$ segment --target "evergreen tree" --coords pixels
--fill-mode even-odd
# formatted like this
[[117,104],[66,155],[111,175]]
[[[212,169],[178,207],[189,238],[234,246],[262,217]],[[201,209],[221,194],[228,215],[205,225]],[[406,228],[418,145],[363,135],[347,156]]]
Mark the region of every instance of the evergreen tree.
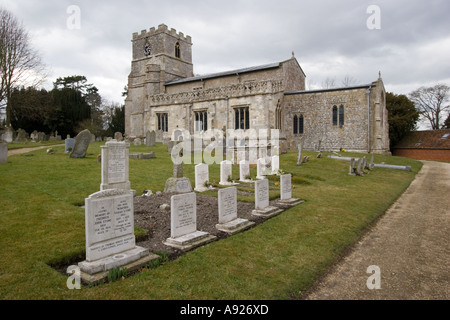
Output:
[[416,128],[416,124],[419,119],[419,112],[415,108],[415,104],[404,95],[397,95],[393,93],[386,93],[386,106],[388,110],[389,118],[388,116],[389,128],[390,148],[392,149],[403,137],[411,131],[414,131]]

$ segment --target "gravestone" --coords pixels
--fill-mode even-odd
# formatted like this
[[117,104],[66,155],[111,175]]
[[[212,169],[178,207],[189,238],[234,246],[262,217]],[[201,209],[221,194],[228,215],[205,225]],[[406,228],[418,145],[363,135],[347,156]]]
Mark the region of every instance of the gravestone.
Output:
[[229,234],[234,234],[250,228],[254,223],[247,220],[243,219],[237,217],[237,191],[236,187],[228,187],[230,188],[220,189],[218,193],[218,203],[219,223],[215,226],[219,230],[225,232]]
[[173,195],[171,198],[171,237],[165,240],[164,244],[173,247],[186,251],[190,250],[210,242],[216,240],[216,237],[206,232],[200,231],[197,230],[197,218],[196,197],[196,193],[185,193],[187,194]]
[[8,151],[8,144],[6,143],[0,143],[0,164],[3,163],[7,163]]
[[155,145],[156,137],[156,133],[153,129],[150,133],[150,131],[147,131],[146,138],[146,146],[149,147],[153,147]]
[[350,159],[349,175],[355,175],[355,171],[354,167],[355,163],[355,159],[353,158]]
[[65,140],[65,153],[68,153],[72,151],[74,147],[75,141],[75,139],[73,138],[68,138],[66,139]]
[[222,185],[232,185],[237,184],[232,182],[232,162],[228,160],[225,160],[220,162],[220,180],[219,184]]
[[140,160],[147,159],[152,159],[156,158],[155,154],[152,150],[152,152],[146,153],[130,153],[129,156],[130,159],[136,159]]
[[136,246],[134,231],[134,213],[133,196],[130,191],[115,189],[111,189],[91,194],[85,201],[85,221],[86,243],[86,260],[78,264],[82,272],[81,277],[87,282],[93,281],[106,277],[109,270],[117,266],[125,266],[131,263],[141,265],[145,264],[154,259],[158,259],[157,255],[150,254],[148,249]]
[[7,127],[3,135],[3,141],[5,141],[7,143],[11,143],[13,142],[14,132],[11,127]]
[[374,153],[373,155],[372,153],[371,158],[369,165],[369,169],[372,170],[374,167]]
[[114,137],[115,140],[118,141],[122,141],[124,140],[123,136],[121,132],[115,132]]
[[26,131],[20,128],[17,131],[17,135],[14,141],[15,143],[19,143],[24,142],[27,140],[28,135]]
[[102,179],[101,181],[100,190],[113,189],[117,189],[130,190],[129,171],[129,144],[124,141],[120,142],[112,140],[113,141],[106,142],[104,146],[101,146],[101,175]]
[[302,163],[302,151],[303,145],[302,141],[300,141],[297,146],[297,166],[301,165]]
[[240,175],[240,181],[243,182],[252,182],[251,178],[250,177],[250,167],[249,162],[245,160],[241,160],[239,163]]
[[362,164],[363,162],[363,158],[359,158],[357,161],[356,175],[361,176],[363,176],[364,175],[362,170],[361,169]]
[[86,129],[82,131],[75,137],[75,141],[73,149],[71,153],[70,154],[70,158],[84,158],[86,155],[87,150],[91,141],[91,135],[90,130]]
[[[263,179],[267,178],[265,176],[269,174],[272,174],[271,166],[272,165],[268,166],[268,158],[259,158],[257,162],[257,174],[256,178],[259,179]],[[270,162],[271,164],[271,159]]]
[[139,138],[135,138],[133,142],[135,146],[139,146],[142,145],[142,140]]
[[195,166],[195,188],[194,190],[199,192],[203,192],[210,189],[207,185],[209,182],[209,166],[206,164],[202,163]]
[[292,175],[290,174],[280,175],[280,199],[278,202],[282,204],[292,205],[296,205],[302,203],[303,201],[299,199],[295,198],[292,198]]
[[173,177],[170,178],[166,180],[166,182],[164,192],[169,193],[190,193],[193,191],[189,178],[185,177],[183,177],[183,170],[182,163],[178,164],[174,164],[173,169]]
[[279,156],[277,155],[275,155],[271,157],[271,166],[272,174],[277,174],[280,168],[279,167]]
[[269,179],[264,179],[255,181],[255,208],[252,212],[253,215],[268,217],[271,217],[277,215],[283,210],[273,206],[270,206],[269,199]]

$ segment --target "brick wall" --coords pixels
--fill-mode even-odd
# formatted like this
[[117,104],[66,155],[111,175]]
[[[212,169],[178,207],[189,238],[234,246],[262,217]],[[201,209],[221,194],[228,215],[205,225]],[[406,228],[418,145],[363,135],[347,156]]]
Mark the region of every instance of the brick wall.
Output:
[[393,156],[399,156],[411,158],[421,160],[431,160],[446,161],[450,161],[450,149],[417,149],[401,148],[397,148],[393,150]]

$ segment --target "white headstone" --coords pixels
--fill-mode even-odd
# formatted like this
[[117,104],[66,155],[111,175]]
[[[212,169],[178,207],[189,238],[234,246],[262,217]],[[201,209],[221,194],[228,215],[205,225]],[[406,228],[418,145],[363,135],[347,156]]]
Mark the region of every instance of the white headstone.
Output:
[[230,188],[220,189],[218,193],[218,203],[219,223],[221,224],[229,222],[237,218],[237,191],[236,187],[228,187]]
[[277,155],[275,155],[271,157],[272,174],[273,173],[274,174],[278,173],[279,167],[279,156]]
[[113,189],[119,189],[130,190],[129,171],[129,144],[124,141],[119,142],[113,140],[108,142],[103,146],[101,146],[102,154],[101,159],[102,163],[101,170],[102,180],[100,190]]
[[209,166],[206,164],[202,163],[195,166],[195,191],[199,191],[200,192],[204,191],[208,189],[206,185],[205,184],[209,182]]
[[250,228],[254,223],[247,220],[243,219],[237,217],[237,191],[236,187],[228,187],[230,188],[220,189],[218,193],[218,201],[219,223],[215,225],[218,230],[231,234],[234,234]]
[[269,183],[268,179],[262,179],[264,180],[259,180],[255,182],[255,208],[258,209],[263,209],[269,206]]
[[131,192],[123,190],[112,189],[106,191],[102,191],[92,194],[85,201],[86,248],[86,260],[89,261],[97,260],[116,253],[130,249],[135,247],[133,208],[133,197]]
[[250,167],[249,162],[245,160],[241,160],[239,163],[240,175],[240,181],[244,181],[243,182],[252,180],[248,177],[250,177]]
[[232,170],[232,162],[228,160],[227,160],[220,162],[220,180],[219,184],[224,185],[229,185],[231,184]]
[[81,270],[89,274],[93,274],[109,270],[116,266],[121,266],[140,259],[149,255],[149,250],[135,245],[134,230],[134,217],[133,194],[129,191],[117,189],[110,189],[92,194],[85,201],[85,220],[86,242],[86,260],[79,263]]
[[271,217],[278,214],[282,212],[283,210],[277,207],[271,206],[269,204],[269,179],[259,180],[255,181],[255,208],[252,212],[253,215],[268,217]]
[[209,233],[201,231],[197,231],[196,193],[187,193],[185,194],[173,195],[171,198],[171,237],[165,240],[164,244],[183,250],[188,250],[215,240],[217,238],[209,234]]
[[197,229],[196,202],[196,193],[186,193],[188,194],[177,195],[171,196],[171,237],[175,238],[195,232]]
[[292,198],[292,191],[291,178],[291,174],[287,174],[285,175],[281,175],[280,178],[280,189],[281,197],[280,195],[281,200],[287,200]]

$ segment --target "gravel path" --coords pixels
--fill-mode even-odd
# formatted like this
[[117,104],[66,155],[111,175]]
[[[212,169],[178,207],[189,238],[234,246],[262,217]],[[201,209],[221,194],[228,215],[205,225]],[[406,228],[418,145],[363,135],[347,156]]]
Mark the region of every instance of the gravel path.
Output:
[[[362,239],[352,249],[347,256],[334,266],[326,276],[317,283],[303,299],[314,300],[326,299],[331,300],[364,300],[368,299],[375,300],[381,299],[398,300],[448,300],[450,296],[450,242],[450,163],[423,161],[424,165],[408,189]],[[371,266],[377,266],[379,270],[373,269],[367,270]],[[375,288],[376,283],[380,285],[380,289]]]

